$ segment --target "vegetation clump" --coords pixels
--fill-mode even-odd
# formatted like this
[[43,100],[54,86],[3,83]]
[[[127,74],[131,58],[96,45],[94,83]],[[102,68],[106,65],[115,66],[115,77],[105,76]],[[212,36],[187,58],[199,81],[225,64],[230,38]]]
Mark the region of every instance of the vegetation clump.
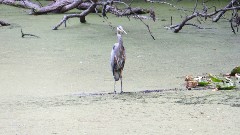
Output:
[[216,76],[216,75],[209,74],[207,75],[199,76],[195,77],[189,76],[191,75],[186,76],[185,80],[186,82],[186,88],[189,90],[191,90],[191,88],[200,89],[213,89],[213,91],[222,90],[229,90],[238,89],[239,87],[239,77],[235,75],[235,76],[224,75],[220,75]]
[[233,70],[232,70],[230,75],[233,76],[237,73],[240,74],[240,66],[235,67]]

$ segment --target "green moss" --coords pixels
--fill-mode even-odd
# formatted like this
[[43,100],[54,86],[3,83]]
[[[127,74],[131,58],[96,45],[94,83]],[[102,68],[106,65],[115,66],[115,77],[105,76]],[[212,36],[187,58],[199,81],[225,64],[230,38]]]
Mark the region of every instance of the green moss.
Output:
[[222,82],[222,80],[210,74],[209,75],[209,76],[213,82]]
[[230,75],[233,76],[237,73],[240,73],[240,66],[235,67],[233,70],[232,70]]
[[199,81],[198,86],[202,86],[202,87],[206,86],[210,84],[209,82],[200,82]]
[[224,86],[216,85],[216,87],[220,90],[231,90],[237,87],[235,86]]

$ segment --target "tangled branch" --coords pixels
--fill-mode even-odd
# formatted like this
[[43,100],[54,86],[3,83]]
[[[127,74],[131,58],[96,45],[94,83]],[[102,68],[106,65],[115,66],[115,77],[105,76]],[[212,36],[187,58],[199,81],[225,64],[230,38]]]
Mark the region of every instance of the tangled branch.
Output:
[[[225,12],[230,11],[236,11],[240,10],[240,5],[238,1],[239,0],[230,0],[232,1],[228,3],[228,5],[223,8],[217,9],[216,10],[216,6],[214,10],[215,11],[209,12],[208,13],[208,9],[211,9],[207,7],[204,1],[203,2],[202,4],[203,8],[201,11],[197,10],[198,4],[198,0],[196,0],[195,3],[192,13],[193,14],[188,15],[187,16],[186,11],[190,11],[188,10],[184,10],[183,8],[179,8],[170,3],[164,2],[157,2],[157,3],[170,5],[178,10],[179,10],[183,11],[186,15],[184,19],[178,24],[172,25],[166,28],[173,30],[174,33],[178,33],[183,27],[189,24],[188,21],[192,20],[193,19],[198,17],[201,18],[205,18],[205,20],[208,18],[213,18],[212,20],[213,22],[217,22],[225,13]],[[240,20],[238,16],[237,18],[236,15],[232,14],[232,16],[230,20],[232,31],[235,33],[234,27],[237,27],[237,31],[238,29],[239,24],[240,24],[238,20]],[[156,1],[151,1],[149,0],[149,2],[154,2]],[[191,26],[195,26],[197,25],[193,25]],[[199,19],[198,22],[200,22]],[[234,22],[235,24],[235,25],[233,24]]]
[[85,17],[86,16],[93,11],[96,7],[96,3],[93,2],[91,6],[86,10],[80,14],[75,14],[65,15],[61,21],[55,26],[54,25],[53,30],[57,30],[59,26],[60,27],[64,22],[65,24],[65,28],[66,26],[66,21],[71,18],[76,18],[74,17],[80,18],[80,22],[83,23],[85,23],[86,22]]
[[[98,15],[102,17],[108,22],[106,18],[107,18],[107,14],[105,13],[109,12],[116,15],[117,17],[124,16],[128,17],[132,14],[144,24],[147,28],[149,33],[154,40],[156,40],[155,39],[150,29],[149,25],[146,24],[141,17],[138,16],[138,14],[149,12],[150,12],[152,17],[153,17],[153,20],[155,20],[155,14],[153,10],[143,11],[143,9],[139,8],[132,8],[132,7],[124,2],[118,1],[114,1],[110,0],[112,1],[102,2],[95,2],[93,0],[90,6],[86,6],[86,5],[84,6],[88,8],[85,10],[80,14],[75,14],[65,15],[61,21],[55,26],[54,25],[53,30],[57,30],[62,24],[65,24],[65,28],[66,26],[66,21],[71,18],[80,18],[80,22],[83,23],[85,23],[86,22],[85,17],[86,16],[90,13],[97,10],[97,6],[102,6],[102,16],[96,12]],[[123,4],[127,7],[126,8],[122,10],[117,8],[111,5],[115,4],[113,3],[118,3]],[[86,3],[84,4],[88,4],[90,3]]]
[[[131,6],[130,6],[133,1],[134,0],[132,0],[130,4],[129,5],[124,2],[118,1],[114,1],[114,3],[119,3],[124,4],[127,8],[128,9],[124,11],[127,12],[128,10],[133,13],[135,17],[141,21],[147,28],[149,33],[153,40],[155,40],[155,38],[152,33],[150,29],[149,25],[146,24],[141,17],[139,17],[137,13],[134,11],[133,10]],[[119,14],[118,12],[117,16],[123,16],[123,14]],[[151,11],[152,15],[153,13],[155,18],[155,16],[154,11]],[[156,18],[152,19],[155,20],[155,19]]]

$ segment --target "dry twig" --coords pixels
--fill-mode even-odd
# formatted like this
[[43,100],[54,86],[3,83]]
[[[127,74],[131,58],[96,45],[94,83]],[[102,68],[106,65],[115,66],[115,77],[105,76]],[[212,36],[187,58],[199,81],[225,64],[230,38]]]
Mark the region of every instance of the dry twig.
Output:
[[23,33],[22,28],[21,31],[21,35],[23,39],[25,36],[30,36],[38,38],[39,38],[41,37],[31,34],[27,34]]

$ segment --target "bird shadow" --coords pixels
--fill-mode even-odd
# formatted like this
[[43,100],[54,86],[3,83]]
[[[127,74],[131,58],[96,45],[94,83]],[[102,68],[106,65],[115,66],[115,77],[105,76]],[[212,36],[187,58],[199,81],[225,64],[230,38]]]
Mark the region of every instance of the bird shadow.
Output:
[[95,96],[99,96],[114,95],[132,95],[143,94],[158,93],[169,91],[178,91],[182,89],[173,88],[175,89],[163,89],[147,90],[134,91],[128,92],[121,92],[117,93],[113,92],[104,92],[88,93],[83,93],[73,94],[80,97]]

